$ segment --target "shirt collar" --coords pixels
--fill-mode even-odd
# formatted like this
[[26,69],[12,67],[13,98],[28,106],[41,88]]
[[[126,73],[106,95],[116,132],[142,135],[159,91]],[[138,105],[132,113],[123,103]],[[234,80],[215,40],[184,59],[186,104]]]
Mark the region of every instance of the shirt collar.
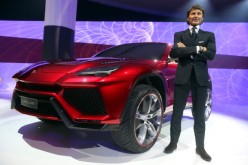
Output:
[[[197,28],[195,29],[196,31],[197,34],[200,28],[200,25],[195,26]],[[192,28],[193,26],[191,24],[189,27],[190,32],[192,32]]]

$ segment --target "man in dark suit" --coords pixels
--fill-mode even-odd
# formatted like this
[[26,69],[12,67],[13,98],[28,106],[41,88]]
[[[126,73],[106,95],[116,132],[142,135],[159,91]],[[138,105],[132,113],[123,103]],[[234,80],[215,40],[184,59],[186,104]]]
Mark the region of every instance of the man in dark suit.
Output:
[[192,96],[194,120],[194,129],[196,145],[196,153],[201,156],[201,158],[207,161],[211,161],[211,158],[205,150],[204,146],[205,128],[205,120],[204,116],[205,110],[205,104],[207,97],[207,89],[209,82],[207,60],[213,60],[215,56],[216,52],[215,37],[214,33],[201,30],[200,26],[203,21],[204,13],[204,9],[199,5],[193,5],[187,12],[187,23],[189,24],[189,28],[184,31],[176,32],[174,36],[174,45],[169,55],[173,58],[178,58],[178,65],[176,73],[175,84],[173,113],[172,115],[170,132],[171,138],[170,144],[164,149],[164,153],[172,153],[176,149],[181,130],[181,121],[183,113],[187,100],[187,98],[191,90]]

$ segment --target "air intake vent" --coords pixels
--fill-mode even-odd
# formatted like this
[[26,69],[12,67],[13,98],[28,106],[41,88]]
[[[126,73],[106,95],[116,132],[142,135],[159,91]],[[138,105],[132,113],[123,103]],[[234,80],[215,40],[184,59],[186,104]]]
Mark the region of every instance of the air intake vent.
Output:
[[68,88],[64,90],[64,97],[68,102],[70,104],[80,111],[81,113],[91,115],[106,115],[106,113],[103,101],[100,93],[98,89],[96,88]]

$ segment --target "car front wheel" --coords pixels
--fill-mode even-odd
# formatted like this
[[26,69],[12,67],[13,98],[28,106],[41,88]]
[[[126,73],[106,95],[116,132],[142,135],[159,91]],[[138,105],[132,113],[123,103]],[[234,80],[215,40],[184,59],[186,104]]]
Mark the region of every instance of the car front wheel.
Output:
[[155,143],[159,135],[162,126],[163,112],[163,105],[160,93],[153,87],[146,85],[140,85],[135,87],[130,96],[125,107],[123,117],[121,121],[120,128],[118,131],[113,131],[112,136],[115,143],[122,148],[135,153],[141,153],[146,151],[150,149]]

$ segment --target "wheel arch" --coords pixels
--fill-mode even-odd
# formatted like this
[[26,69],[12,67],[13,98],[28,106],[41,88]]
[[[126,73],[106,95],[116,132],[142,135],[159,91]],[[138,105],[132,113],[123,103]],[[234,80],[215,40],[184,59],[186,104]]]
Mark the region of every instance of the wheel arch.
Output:
[[[155,73],[151,73],[149,74],[143,75],[138,78],[133,84],[132,89],[131,89],[128,97],[130,97],[130,95],[135,87],[142,84],[147,85],[149,85],[157,89],[160,94],[162,98],[163,108],[164,108],[163,111],[165,110],[166,106],[166,89],[167,89],[165,81],[161,75]],[[122,120],[123,116],[124,112],[125,113],[123,110],[120,120]]]
[[166,105],[166,83],[164,81],[163,77],[161,75],[153,73],[150,74],[144,75],[142,76],[138,79],[136,81],[133,86],[133,88],[138,85],[142,84],[149,85],[157,89],[160,94],[162,98],[164,109]]

